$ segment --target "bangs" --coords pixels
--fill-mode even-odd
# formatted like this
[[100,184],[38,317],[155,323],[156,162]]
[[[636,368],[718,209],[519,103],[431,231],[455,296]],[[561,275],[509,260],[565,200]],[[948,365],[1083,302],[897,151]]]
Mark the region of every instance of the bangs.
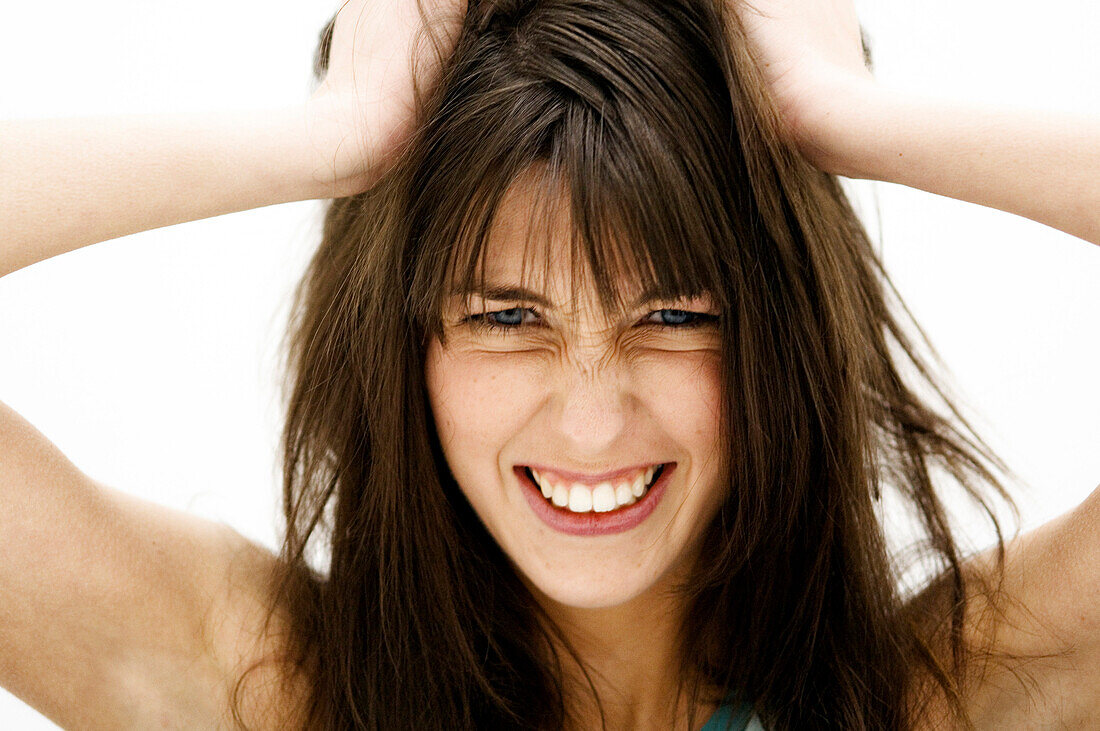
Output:
[[[566,271],[568,291],[574,298],[592,289],[606,317],[619,317],[639,299],[674,300],[706,295],[724,310],[726,305],[720,266],[714,255],[717,243],[703,231],[689,229],[692,212],[681,212],[670,206],[667,196],[651,202],[626,200],[619,189],[592,175],[567,176],[557,159],[536,162],[510,180],[471,198],[467,215],[432,245],[432,256],[417,256],[417,280],[434,283],[425,290],[411,292],[418,321],[430,332],[438,332],[444,308],[452,298],[476,295],[484,299],[501,299],[500,286],[543,292],[554,270]],[[519,281],[493,276],[505,245],[514,257],[515,246],[521,246]],[[624,186],[645,193],[640,184]],[[589,181],[581,186],[571,182],[577,179]]]
[[[443,309],[453,295],[489,294],[494,257],[493,237],[522,235],[522,281],[545,281],[550,271],[568,265],[570,292],[593,288],[606,315],[618,315],[640,295],[669,299],[707,295],[723,311],[730,307],[729,274],[736,245],[729,197],[736,141],[728,95],[712,93],[726,85],[717,59],[682,57],[658,64],[659,51],[645,46],[669,35],[669,24],[632,12],[625,27],[612,4],[600,10],[550,11],[498,35],[482,30],[468,47],[460,43],[436,107],[423,126],[409,199],[410,239],[404,263],[411,315],[427,332],[440,333]],[[728,119],[726,128],[707,127],[703,120]],[[673,47],[692,49],[690,41]]]

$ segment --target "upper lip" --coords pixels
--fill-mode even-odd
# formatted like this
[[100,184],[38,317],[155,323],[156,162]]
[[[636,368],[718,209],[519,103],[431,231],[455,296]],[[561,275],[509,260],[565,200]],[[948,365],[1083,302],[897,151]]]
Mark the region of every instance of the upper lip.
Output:
[[596,474],[577,472],[544,465],[533,464],[521,465],[520,468],[529,468],[543,474],[556,476],[565,481],[595,486],[603,482],[614,481],[628,476],[632,476],[651,467],[658,467],[666,463],[644,463],[641,464]]

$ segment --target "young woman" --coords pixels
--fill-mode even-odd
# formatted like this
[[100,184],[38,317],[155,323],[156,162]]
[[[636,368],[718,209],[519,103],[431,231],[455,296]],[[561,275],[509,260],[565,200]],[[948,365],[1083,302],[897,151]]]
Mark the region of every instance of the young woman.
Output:
[[[20,417],[5,408],[0,436],[0,550],[0,683],[63,725],[81,728],[708,728],[1009,728],[1055,722],[1083,726],[1100,697],[1096,619],[1097,499],[1003,547],[963,560],[933,476],[946,471],[993,513],[1002,465],[978,437],[917,398],[915,383],[935,384],[907,336],[889,283],[833,175],[888,180],[1015,212],[1100,244],[1097,123],[949,107],[879,90],[865,67],[856,18],[847,2],[574,0],[392,1],[346,3],[321,45],[318,90],[303,108],[278,115],[11,124],[4,131],[1,273],[134,231],[283,201],[333,197],[322,241],[299,291],[290,344],[291,388],[285,435],[286,545],[276,558],[227,529],[145,504],[90,481]],[[913,597],[900,588],[877,511],[887,494],[902,499],[919,522],[942,573]]]

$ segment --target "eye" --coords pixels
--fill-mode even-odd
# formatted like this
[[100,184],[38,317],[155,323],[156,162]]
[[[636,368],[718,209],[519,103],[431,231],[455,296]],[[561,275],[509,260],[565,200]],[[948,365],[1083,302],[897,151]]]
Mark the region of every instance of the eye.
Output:
[[644,318],[643,323],[679,329],[697,327],[713,323],[718,320],[718,315],[678,309],[661,309],[652,312]]
[[491,330],[508,330],[518,328],[524,325],[535,324],[538,320],[538,315],[533,309],[529,308],[516,307],[503,310],[473,314],[466,317],[465,321],[476,327]]

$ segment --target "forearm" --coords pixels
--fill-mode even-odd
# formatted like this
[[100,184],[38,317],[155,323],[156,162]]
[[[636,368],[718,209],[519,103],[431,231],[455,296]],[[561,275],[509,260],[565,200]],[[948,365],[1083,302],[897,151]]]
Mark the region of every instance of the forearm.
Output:
[[943,102],[877,89],[849,92],[844,109],[826,114],[827,121],[818,125],[818,148],[831,150],[830,159],[818,161],[825,168],[842,175],[888,181],[1021,215],[1100,245],[1100,117],[988,108],[961,102]]
[[97,242],[153,228],[269,205],[312,198],[331,197],[338,193],[332,168],[327,168],[303,106],[272,111],[7,122],[0,129],[0,276],[41,260]]

